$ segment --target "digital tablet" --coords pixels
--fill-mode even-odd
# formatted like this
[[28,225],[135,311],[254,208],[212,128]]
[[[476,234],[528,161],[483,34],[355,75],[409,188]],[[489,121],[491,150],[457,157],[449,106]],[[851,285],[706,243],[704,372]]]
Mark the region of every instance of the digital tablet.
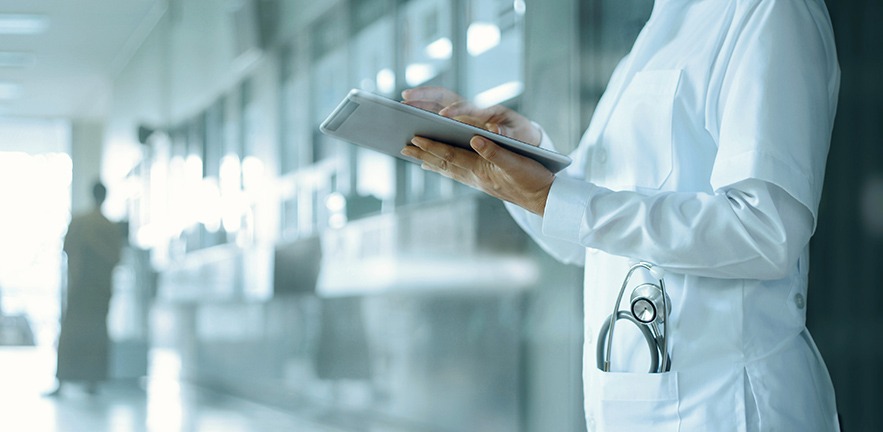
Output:
[[473,136],[478,135],[488,138],[503,147],[518,154],[535,160],[553,172],[558,172],[571,163],[570,157],[541,148],[409,105],[361,90],[353,89],[320,125],[320,129],[323,133],[351,143],[376,150],[383,153],[414,162],[420,161],[401,155],[400,151],[408,144],[414,136],[421,136],[452,145],[471,150],[469,142]]

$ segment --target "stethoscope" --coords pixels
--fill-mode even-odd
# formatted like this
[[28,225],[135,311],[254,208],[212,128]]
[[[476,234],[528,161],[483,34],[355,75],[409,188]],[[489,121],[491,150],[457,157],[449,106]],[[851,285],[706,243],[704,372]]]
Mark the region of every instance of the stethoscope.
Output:
[[[662,269],[645,262],[640,262],[631,266],[624,279],[611,315],[606,318],[599,333],[596,355],[598,368],[606,372],[610,372],[611,356],[615,325],[618,320],[623,319],[630,321],[638,327],[647,342],[651,357],[650,373],[669,372],[671,360],[668,354],[668,319],[671,306],[664,283]],[[626,311],[619,308],[625,291],[634,272],[642,268],[648,271],[653,278],[657,279],[659,283],[643,283],[635,287],[630,296],[630,310]]]

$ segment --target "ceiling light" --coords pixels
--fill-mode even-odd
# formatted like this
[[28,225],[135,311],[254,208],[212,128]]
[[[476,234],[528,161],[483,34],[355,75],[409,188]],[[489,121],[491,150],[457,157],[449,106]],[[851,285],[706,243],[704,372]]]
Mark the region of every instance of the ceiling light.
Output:
[[48,17],[41,15],[9,14],[0,14],[0,34],[8,34],[27,35],[43,33],[48,29],[49,23]]

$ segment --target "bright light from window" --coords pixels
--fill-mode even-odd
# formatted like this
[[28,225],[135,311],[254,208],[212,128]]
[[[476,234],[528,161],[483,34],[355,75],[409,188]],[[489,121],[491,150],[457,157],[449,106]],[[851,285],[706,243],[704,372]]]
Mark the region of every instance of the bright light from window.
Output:
[[[182,400],[182,395],[180,383],[181,367],[182,361],[179,353],[167,348],[151,348],[150,374],[151,378],[148,382],[148,391],[151,397],[147,397],[146,409],[148,430],[174,431],[182,431],[184,413],[182,407],[186,405]],[[169,320],[165,320],[158,325],[164,325],[170,329],[174,324]],[[157,317],[162,317],[162,314],[157,314]]]
[[330,213],[328,221],[329,227],[333,229],[339,229],[345,226],[347,221],[346,212],[346,199],[342,194],[335,192],[336,193],[329,194],[325,201],[325,204]]
[[410,86],[417,86],[433,78],[437,73],[435,67],[429,64],[423,63],[416,63],[407,66],[405,74],[406,83]]
[[232,197],[226,197],[222,202],[223,210],[222,219],[222,225],[227,232],[234,233],[239,231],[242,227],[242,218],[244,214],[244,204],[241,196],[236,196]]
[[[169,194],[169,204],[172,211],[169,216],[170,222],[170,226],[168,232],[169,236],[176,236],[189,226],[188,216],[186,212],[189,200],[186,187],[178,187],[170,189]],[[183,185],[186,180],[186,164],[185,159],[181,156],[173,156],[169,162],[169,172],[170,180],[174,184]]]
[[326,206],[329,211],[334,212],[341,212],[345,211],[346,207],[346,199],[340,192],[336,192],[328,195],[326,199]]
[[203,224],[208,232],[213,233],[217,232],[221,227],[221,217],[222,211],[220,190],[216,179],[212,178],[205,178],[198,183],[198,191],[193,201],[198,217],[198,222]]
[[203,165],[200,157],[195,155],[190,155],[185,159],[183,189],[182,194],[184,202],[182,206],[178,210],[181,214],[181,222],[180,229],[183,230],[196,224],[201,220],[203,210],[200,206],[203,199],[200,195],[203,190],[202,181]]
[[0,278],[4,312],[8,314],[26,314],[32,326],[36,342],[39,346],[50,346],[56,341],[59,310],[59,290],[62,279],[62,243],[70,219],[71,201],[72,161],[67,153],[70,143],[70,123],[58,120],[19,119],[0,119],[0,208]]
[[220,165],[219,178],[219,186],[222,224],[225,230],[229,232],[237,232],[241,227],[241,220],[244,209],[241,187],[241,181],[242,171],[239,157],[235,155],[227,155],[222,158]]
[[[49,153],[32,155],[21,152],[0,152],[0,202],[4,211],[0,212],[0,283],[2,289],[4,312],[8,314],[26,314],[32,324],[37,344],[47,346],[54,343],[57,329],[59,285],[62,279],[62,243],[70,216],[70,190],[72,171],[71,157],[63,153]],[[35,146],[47,144],[35,142]]]
[[477,94],[474,99],[474,103],[480,107],[489,107],[509,100],[521,94],[523,90],[523,83],[519,81],[510,81]]
[[481,22],[475,22],[469,25],[467,32],[467,50],[471,56],[478,56],[490,50],[499,45],[501,38],[501,33],[499,27],[493,23]]
[[221,194],[226,195],[235,193],[239,191],[241,187],[241,164],[238,156],[234,155],[225,155],[220,162],[219,175],[219,183]]
[[203,170],[203,166],[202,161],[200,157],[195,155],[189,155],[186,159],[186,170],[188,179],[193,180],[199,180],[202,176]]
[[358,161],[358,173],[357,190],[360,195],[370,195],[378,198],[382,200],[388,200],[394,198],[395,194],[395,160],[385,155],[376,152],[364,151],[360,151]]
[[163,233],[158,225],[154,223],[147,223],[139,227],[135,235],[135,241],[137,245],[146,248],[150,248],[159,246],[160,242],[163,237]]
[[378,91],[384,94],[390,94],[394,91],[395,85],[395,74],[391,68],[385,68],[377,72],[376,79],[376,86]]
[[446,60],[451,58],[453,49],[451,40],[448,38],[442,37],[427,45],[425,51],[430,58],[438,60]]
[[243,159],[242,166],[243,187],[246,189],[256,189],[262,186],[265,172],[264,165],[262,161],[258,158],[253,156],[248,156]]
[[0,152],[0,182],[5,186],[0,189],[0,201],[6,211],[0,212],[0,253],[0,286],[27,288],[49,284],[57,280],[60,265],[56,254],[61,252],[61,240],[66,230],[70,205],[69,189],[73,164],[67,154],[52,154],[32,155],[16,152]]

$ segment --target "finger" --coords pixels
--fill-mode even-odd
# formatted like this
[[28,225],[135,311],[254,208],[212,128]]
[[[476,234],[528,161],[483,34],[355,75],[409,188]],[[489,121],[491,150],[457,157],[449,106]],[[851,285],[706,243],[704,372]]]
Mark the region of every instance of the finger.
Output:
[[435,102],[419,101],[404,101],[401,103],[408,105],[424,110],[436,113],[470,125],[497,133],[500,133],[500,127],[495,123],[491,123],[487,122],[485,117],[473,117],[465,115],[458,115],[456,110],[453,111],[448,107],[443,106]]
[[430,171],[435,172],[463,183],[470,184],[466,181],[470,173],[464,168],[451,164],[444,160],[413,145],[409,145],[402,149],[401,153],[408,157],[419,160],[423,169]]
[[473,104],[466,100],[461,100],[448,105],[442,110],[438,114],[449,117],[467,116],[474,117],[486,118],[490,116],[488,110],[478,108]]
[[447,106],[457,102],[463,99],[460,95],[452,91],[442,87],[432,86],[425,86],[405,90],[402,92],[402,96],[405,101],[416,101],[433,102],[443,106]]
[[533,164],[542,167],[539,163],[531,159],[522,156],[501,147],[492,141],[480,136],[474,136],[470,141],[470,146],[485,160],[505,171],[510,171],[523,169],[526,164]]
[[445,162],[446,163],[437,165],[452,165],[468,169],[472,169],[481,159],[475,152],[465,149],[442,143],[422,137],[413,137],[411,143],[426,152]]
[[506,109],[500,106],[495,106],[484,108],[478,107],[470,102],[464,100],[447,106],[438,113],[447,117],[469,117],[478,119],[483,123],[490,123],[497,124],[505,121]]
[[407,144],[400,152],[403,156],[413,159],[415,159],[422,162],[423,154],[428,154],[421,149],[411,144]]
[[[412,100],[402,101],[403,104],[412,106],[417,108],[436,113],[440,115],[452,118],[458,121],[472,125],[481,128],[486,128],[485,119],[463,115],[457,115],[457,110],[450,110],[451,106],[444,106],[434,101]],[[458,103],[454,103],[455,107]]]
[[[471,174],[471,172],[461,167],[445,163],[445,161],[437,158],[433,159],[432,156],[429,160],[425,161],[421,164],[421,168],[425,170],[434,172],[457,181],[464,184],[472,186],[468,179]],[[437,165],[432,162],[437,162],[441,165]]]
[[447,161],[412,144],[402,149],[401,153],[405,156],[410,157],[419,161],[425,170],[426,169],[431,166],[434,171],[445,171],[454,166]]
[[433,101],[411,100],[407,101],[403,101],[402,103],[418,108],[436,113],[439,113],[445,106]]

